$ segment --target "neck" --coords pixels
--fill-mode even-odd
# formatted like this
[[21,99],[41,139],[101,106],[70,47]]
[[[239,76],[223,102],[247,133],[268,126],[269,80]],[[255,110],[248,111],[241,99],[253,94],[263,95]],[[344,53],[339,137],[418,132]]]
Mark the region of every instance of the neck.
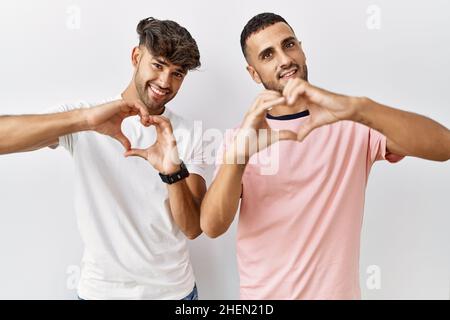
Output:
[[301,103],[293,106],[281,105],[272,108],[268,113],[272,116],[277,117],[287,115],[295,114],[303,111],[308,109],[308,107],[305,103]]
[[128,101],[133,101],[140,100],[138,96],[136,88],[134,84],[134,82],[130,82],[130,83],[122,93],[121,95],[123,100]]
[[[123,100],[131,102],[138,101],[144,104],[139,97],[134,81],[131,81],[127,88],[123,91],[121,95]],[[164,112],[165,108],[165,106],[161,106],[160,108],[156,109],[152,109],[147,106],[146,107],[150,115],[160,115]]]

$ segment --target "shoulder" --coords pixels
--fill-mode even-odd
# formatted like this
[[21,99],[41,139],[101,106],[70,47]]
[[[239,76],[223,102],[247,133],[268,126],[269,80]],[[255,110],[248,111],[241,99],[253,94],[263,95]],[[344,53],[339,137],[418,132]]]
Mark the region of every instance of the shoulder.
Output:
[[101,104],[107,103],[119,99],[117,98],[114,97],[110,98],[95,100],[80,100],[73,102],[65,102],[57,104],[56,105],[46,109],[47,110],[43,110],[43,113],[50,113],[65,112],[78,109],[95,107]]
[[372,129],[369,127],[365,125],[352,121],[346,120],[342,120],[344,121],[339,121],[330,125],[330,127],[335,133],[339,133],[341,135],[355,138],[366,139],[369,137]]

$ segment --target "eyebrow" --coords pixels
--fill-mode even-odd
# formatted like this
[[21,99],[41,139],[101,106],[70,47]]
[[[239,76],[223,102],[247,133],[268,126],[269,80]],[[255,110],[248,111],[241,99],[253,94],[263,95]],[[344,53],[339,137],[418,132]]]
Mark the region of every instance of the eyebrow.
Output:
[[[263,51],[262,50],[258,56],[259,59],[263,59],[264,56],[268,53],[272,52],[275,49],[272,46],[267,48],[266,47]],[[293,36],[291,36],[287,38],[282,40],[281,43],[282,46],[291,41],[297,41],[297,38]]]
[[[169,64],[165,61],[159,58],[154,58],[154,60],[158,62],[160,64],[165,66],[169,66]],[[175,71],[183,74],[187,74],[187,71],[181,67],[178,67]]]
[[158,58],[153,58],[160,64],[166,66],[168,66],[168,63],[167,62],[163,60]]

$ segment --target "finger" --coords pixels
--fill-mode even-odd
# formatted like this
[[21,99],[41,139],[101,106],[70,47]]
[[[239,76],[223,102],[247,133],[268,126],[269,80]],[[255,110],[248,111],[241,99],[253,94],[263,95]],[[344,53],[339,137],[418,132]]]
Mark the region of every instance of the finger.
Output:
[[283,97],[284,95],[287,99],[289,97],[296,88],[304,83],[308,83],[304,80],[299,78],[294,78],[296,79],[289,79],[288,82],[283,91]]
[[259,115],[266,112],[276,106],[281,105],[286,103],[286,101],[285,97],[281,97],[276,99],[262,104],[257,107],[254,111],[255,115]]
[[174,135],[173,132],[172,126],[169,119],[165,117],[161,116],[151,116],[152,125],[154,125],[156,130],[157,136],[157,141],[167,143],[172,145],[176,145],[176,140]]
[[112,138],[114,138],[118,141],[124,146],[125,150],[129,150],[131,148],[131,144],[127,137],[121,133],[119,133]]
[[300,83],[294,87],[288,92],[286,96],[288,105],[291,105],[295,103],[301,95],[302,96],[306,91],[307,85],[306,81],[301,83]]
[[303,92],[299,93],[302,95],[307,99],[309,103],[312,103],[317,105],[324,106],[325,103],[331,99],[332,100],[337,95],[330,92],[320,88],[312,85],[309,83],[305,81],[303,84]]
[[295,81],[293,80],[295,79],[289,79],[287,83],[283,90],[282,95],[286,97],[289,97],[290,93],[292,90],[294,86]]
[[150,116],[147,108],[144,104],[139,101],[135,101],[134,104],[134,108],[139,111],[141,123],[146,126],[148,126],[148,120]]
[[147,154],[146,150],[140,149],[131,149],[127,151],[124,154],[125,157],[135,156],[140,157],[146,160],[147,160]]
[[169,119],[163,116],[151,116],[152,122],[154,124],[158,127],[162,129],[167,130],[171,133],[172,133],[172,128],[171,123]]
[[170,121],[167,117],[159,115],[155,116],[152,116],[152,119],[156,122],[160,124],[169,124],[170,126]]
[[260,93],[255,99],[252,105],[249,109],[248,112],[251,112],[255,110],[257,106],[261,104],[262,99],[262,95]]
[[122,113],[122,118],[126,118],[132,116],[138,115],[140,116],[140,120],[142,124],[148,126],[147,123],[149,115],[147,108],[140,102],[139,101],[135,101],[131,102],[129,101],[119,100],[118,102],[120,106],[120,110]]
[[283,96],[277,91],[269,90],[265,90],[258,95],[249,111],[254,111],[260,104],[270,100],[278,98]]
[[150,125],[154,126],[157,134],[157,137],[163,133],[163,129],[157,119],[155,119],[155,116],[150,116],[148,121],[149,125]]

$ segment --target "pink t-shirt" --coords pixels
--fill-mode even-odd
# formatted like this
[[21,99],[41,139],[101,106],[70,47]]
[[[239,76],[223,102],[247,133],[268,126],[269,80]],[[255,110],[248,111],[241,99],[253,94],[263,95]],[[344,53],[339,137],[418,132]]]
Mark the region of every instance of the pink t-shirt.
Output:
[[[369,173],[374,161],[384,159],[394,163],[403,158],[386,152],[386,137],[380,133],[363,125],[349,121],[342,121],[313,130],[303,142],[282,141],[252,156],[245,170],[242,182],[243,190],[239,217],[237,241],[237,256],[240,279],[240,299],[360,299],[359,270],[360,236],[363,219],[365,192]],[[288,129],[296,131],[307,118],[303,113],[281,119],[267,119],[272,129]],[[230,132],[218,156],[218,163],[222,162],[222,154],[234,135]]]

